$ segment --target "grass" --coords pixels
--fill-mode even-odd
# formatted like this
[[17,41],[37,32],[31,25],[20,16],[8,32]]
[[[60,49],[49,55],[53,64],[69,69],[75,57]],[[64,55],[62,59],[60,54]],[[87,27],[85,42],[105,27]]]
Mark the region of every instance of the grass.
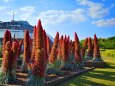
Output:
[[102,57],[115,57],[115,49],[101,49],[101,53]]
[[[88,72],[82,75],[71,80],[67,82],[65,82],[60,85],[57,86],[115,86],[115,57],[111,56],[113,57],[107,57],[109,56],[105,57],[102,57],[105,62],[107,63],[106,68],[97,68],[94,70],[90,72]],[[102,56],[106,56],[104,52],[100,52],[102,53]],[[106,52],[110,52],[111,50],[106,50]],[[115,50],[113,50],[111,51],[115,52]]]

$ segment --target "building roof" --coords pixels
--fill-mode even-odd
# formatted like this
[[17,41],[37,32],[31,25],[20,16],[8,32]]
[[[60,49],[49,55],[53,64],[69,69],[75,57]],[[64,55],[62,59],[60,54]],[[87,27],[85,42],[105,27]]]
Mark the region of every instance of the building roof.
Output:
[[8,29],[21,30],[30,29],[28,30],[33,31],[33,26],[31,25],[26,21],[12,21],[10,22],[0,22],[0,29]]
[[[33,30],[34,27],[31,25],[26,21],[13,21],[9,22],[0,22],[0,38],[3,38],[4,34],[5,31],[8,30],[11,32],[12,37],[14,37],[14,33],[15,34],[15,38],[20,38],[20,39],[24,38],[24,32],[27,28],[28,29],[30,33],[30,37],[32,38]],[[47,34],[52,41],[53,41],[53,37],[48,34]]]

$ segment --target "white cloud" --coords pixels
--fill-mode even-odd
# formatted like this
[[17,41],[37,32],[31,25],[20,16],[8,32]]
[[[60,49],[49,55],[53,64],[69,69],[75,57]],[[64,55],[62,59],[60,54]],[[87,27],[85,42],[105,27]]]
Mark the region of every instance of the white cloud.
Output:
[[115,18],[112,18],[108,19],[102,19],[97,21],[91,22],[94,24],[99,27],[115,27]]
[[13,1],[15,0],[4,0],[2,1],[7,2]]
[[85,20],[86,20],[86,18],[84,14],[85,14],[85,10],[81,9],[75,9],[77,10],[70,11],[56,10],[48,10],[44,12],[41,12],[37,18],[37,19],[40,18],[44,24],[53,24],[60,23],[66,21],[70,21],[70,20],[74,22],[81,22]]
[[[17,14],[18,12],[18,10],[11,10],[6,13],[9,15]],[[13,14],[13,12],[14,12],[14,13]]]
[[109,10],[109,9],[104,7],[104,4],[100,3],[93,2],[88,0],[76,0],[80,5],[85,6],[85,7],[88,12],[87,12],[90,17],[93,18],[102,18],[108,14]]
[[8,7],[1,7],[0,5],[0,11],[3,10],[4,10]]
[[34,12],[36,12],[34,7],[32,6],[25,6],[27,7],[23,7],[19,9],[19,10],[21,14],[19,16],[22,20],[26,20],[31,17]]

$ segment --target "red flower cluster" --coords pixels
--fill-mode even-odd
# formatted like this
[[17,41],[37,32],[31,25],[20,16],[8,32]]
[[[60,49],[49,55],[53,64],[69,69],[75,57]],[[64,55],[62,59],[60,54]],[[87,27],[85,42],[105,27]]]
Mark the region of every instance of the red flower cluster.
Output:
[[89,36],[88,41],[88,55],[86,56],[93,57],[93,48],[91,38]]
[[54,41],[53,46],[51,50],[50,56],[49,57],[49,61],[50,63],[54,63],[56,61],[57,57],[57,51],[59,38],[59,33],[57,31]]
[[69,38],[70,37],[66,38],[66,35],[62,42],[62,60],[65,62],[69,60]]
[[17,61],[18,57],[18,53],[19,45],[18,41],[16,42],[15,40],[12,45],[12,58],[11,62],[12,60],[11,64],[11,68],[15,68],[14,67],[16,68]]
[[57,58],[58,60],[62,58],[62,46],[63,38],[63,34],[59,40],[58,47],[58,53]]
[[18,40],[15,39],[13,43],[10,41],[12,40],[10,31],[6,30],[4,35],[3,42],[3,55],[2,66],[2,70],[5,72],[11,71],[13,69],[11,68],[17,67],[15,66],[17,61],[18,55],[18,49],[19,45]]
[[51,51],[50,40],[48,36],[47,35],[46,41],[47,39],[47,53],[49,57]]
[[47,38],[45,30],[43,30],[43,39],[44,43],[43,41],[44,45],[44,59],[47,64],[48,55],[47,52],[47,42],[46,38]]
[[26,64],[28,64],[30,61],[31,56],[30,45],[30,39],[29,32],[30,31],[26,30],[24,36],[24,59],[23,59]]
[[32,52],[31,57],[31,61],[34,61],[35,60],[35,56],[36,44],[36,31],[37,27],[35,26],[34,25],[33,36],[33,41]]
[[86,38],[84,42],[84,44],[81,51],[81,56],[84,57],[85,55],[86,48],[88,40],[88,38]]
[[19,42],[19,46],[18,55],[18,58],[21,52],[23,41],[24,40],[20,40]]
[[3,56],[2,65],[2,69],[4,73],[5,71],[5,73],[11,70],[11,65],[12,57],[11,59],[12,55],[11,46],[11,42],[9,41],[7,41],[5,47]]
[[78,37],[76,33],[75,34],[75,60],[78,62],[82,62],[82,60],[80,52],[80,45]]
[[96,58],[100,58],[101,57],[99,48],[98,41],[96,34],[94,34],[94,57]]
[[5,46],[7,41],[10,41],[11,43],[12,39],[10,31],[6,30],[4,34],[3,41],[3,45],[2,50],[3,48],[2,52],[2,56],[4,54]]
[[45,63],[46,62],[48,57],[47,54],[47,50],[46,37],[47,37],[46,34],[45,30],[43,30],[40,19],[38,22],[37,28],[35,25],[34,30],[34,32],[33,37],[34,35],[33,40],[33,44],[32,55],[32,59],[31,57],[32,63],[30,65],[31,71],[32,69],[32,74],[39,75],[40,76],[44,76],[44,72],[46,67],[44,66],[46,66]]

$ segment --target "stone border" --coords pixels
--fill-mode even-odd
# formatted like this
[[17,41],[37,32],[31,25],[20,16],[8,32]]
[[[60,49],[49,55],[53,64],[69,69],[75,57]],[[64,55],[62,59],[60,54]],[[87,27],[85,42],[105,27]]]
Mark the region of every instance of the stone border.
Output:
[[106,62],[100,61],[84,61],[84,66],[87,67],[93,67],[100,68],[104,68],[106,64]]
[[82,74],[91,70],[95,69],[94,66],[93,68],[87,69],[77,72],[73,72],[72,74],[61,77],[58,77],[58,78],[51,81],[47,81],[45,84],[45,86],[53,86],[58,85],[66,81],[76,77]]

